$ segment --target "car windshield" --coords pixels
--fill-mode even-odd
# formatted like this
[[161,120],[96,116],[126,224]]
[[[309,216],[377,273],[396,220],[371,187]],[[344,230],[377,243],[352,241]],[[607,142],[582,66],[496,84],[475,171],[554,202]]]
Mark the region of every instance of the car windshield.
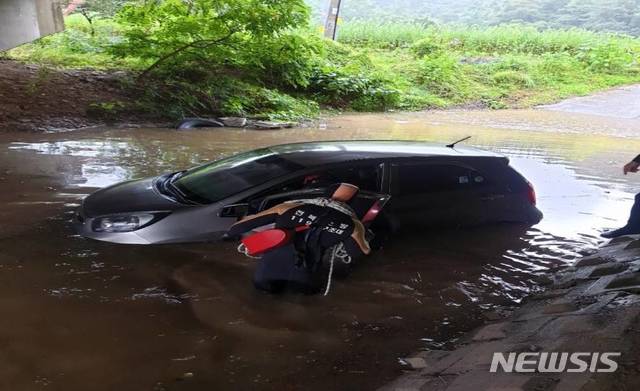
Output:
[[240,154],[188,170],[172,184],[189,199],[201,203],[213,203],[252,187],[260,185],[274,179],[297,171],[301,166],[286,159],[267,148]]

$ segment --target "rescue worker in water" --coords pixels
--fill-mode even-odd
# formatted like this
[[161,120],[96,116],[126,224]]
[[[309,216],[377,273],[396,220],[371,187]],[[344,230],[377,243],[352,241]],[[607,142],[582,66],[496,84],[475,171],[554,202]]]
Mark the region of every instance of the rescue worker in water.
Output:
[[[264,211],[244,218],[232,226],[228,233],[230,237],[236,237],[261,227],[273,225],[274,229],[261,232],[269,234],[262,238],[260,233],[247,236],[250,238],[259,238],[258,242],[251,243],[244,240],[239,250],[247,255],[256,254],[256,248],[260,250],[260,261],[254,275],[254,285],[259,289],[275,293],[290,289],[310,294],[317,293],[323,289],[326,296],[329,291],[334,268],[343,265],[333,265],[336,259],[345,264],[343,268],[348,270],[353,260],[371,252],[365,227],[349,204],[359,191],[359,187],[346,183],[331,185],[327,190],[327,197],[287,201]],[[279,231],[272,236],[272,231]],[[261,243],[265,241],[274,243]]]
[[[635,197],[635,201],[631,210],[629,219],[627,223],[624,227],[601,234],[602,237],[610,239],[625,235],[640,234],[640,192]],[[640,155],[639,155],[624,166],[623,171],[624,175],[631,173],[637,173],[640,168]]]

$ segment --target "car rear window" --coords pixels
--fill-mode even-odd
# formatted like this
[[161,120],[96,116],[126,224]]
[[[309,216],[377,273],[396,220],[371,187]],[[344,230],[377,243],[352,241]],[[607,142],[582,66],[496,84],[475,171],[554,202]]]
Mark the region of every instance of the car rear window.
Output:
[[399,166],[397,181],[396,183],[398,191],[401,195],[416,194],[461,190],[473,187],[485,186],[487,181],[484,175],[472,169],[463,166],[442,164],[422,164],[416,165]]
[[174,182],[175,186],[191,200],[202,203],[213,203],[248,189],[265,183],[269,181],[292,173],[302,168],[299,164],[294,163],[268,149],[262,149],[241,154],[189,170]]

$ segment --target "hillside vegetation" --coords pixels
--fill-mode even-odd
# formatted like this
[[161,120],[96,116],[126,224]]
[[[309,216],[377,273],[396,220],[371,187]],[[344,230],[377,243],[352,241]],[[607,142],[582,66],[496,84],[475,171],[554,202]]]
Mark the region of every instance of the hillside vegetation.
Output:
[[[491,26],[516,23],[532,25],[537,28],[546,29],[552,28],[559,29],[576,27],[593,31],[623,33],[640,37],[640,0],[428,0],[343,0],[341,15],[344,21],[379,21],[433,23],[451,23],[482,26]],[[307,0],[313,10],[314,21],[321,22],[326,15],[328,8],[326,0]]]
[[[516,24],[488,27],[434,24],[419,22],[383,22],[356,20],[340,24],[338,43],[322,39],[319,29],[309,25],[310,11],[302,0],[265,1],[261,0],[165,0],[153,2],[129,2],[114,15],[94,15],[91,21],[77,13],[67,18],[67,31],[10,51],[6,56],[23,61],[64,68],[86,67],[127,70],[123,83],[138,91],[137,109],[167,117],[231,115],[276,119],[296,119],[316,117],[321,109],[366,111],[413,110],[468,105],[492,108],[523,107],[628,83],[640,82],[640,40],[631,36],[597,33],[575,28],[541,30],[535,27]],[[96,102],[93,108],[107,111],[114,117],[123,106],[117,102]]]

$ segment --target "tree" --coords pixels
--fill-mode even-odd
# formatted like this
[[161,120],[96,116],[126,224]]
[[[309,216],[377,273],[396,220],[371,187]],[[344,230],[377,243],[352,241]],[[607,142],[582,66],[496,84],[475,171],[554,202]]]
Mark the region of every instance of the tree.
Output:
[[149,66],[142,72],[141,77],[167,64],[182,67],[194,62],[209,68],[224,65],[233,67],[235,61],[241,61],[243,52],[262,47],[267,47],[287,30],[306,25],[308,18],[308,9],[303,0],[140,0],[135,2],[127,3],[118,14],[117,19],[122,26],[123,41],[112,48],[114,55],[136,57],[149,62]]

